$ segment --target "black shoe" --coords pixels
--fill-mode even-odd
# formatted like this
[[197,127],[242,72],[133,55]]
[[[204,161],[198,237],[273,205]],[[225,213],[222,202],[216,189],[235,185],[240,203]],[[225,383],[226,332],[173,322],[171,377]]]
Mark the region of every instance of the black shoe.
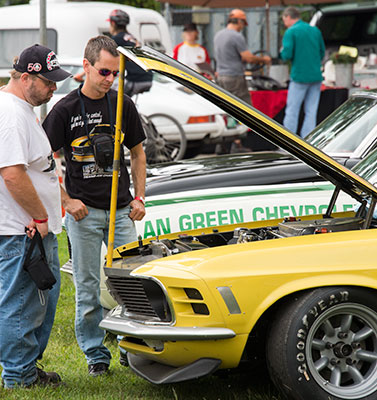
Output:
[[127,355],[127,354],[120,353],[120,356],[119,361],[122,366],[127,367],[129,366]]
[[59,386],[63,384],[62,380],[59,374],[55,372],[46,372],[41,369],[42,368],[36,367],[37,373],[37,379],[29,386],[51,386],[55,387]]
[[102,375],[107,373],[109,369],[109,365],[105,363],[98,363],[94,364],[88,365],[88,372],[90,376],[95,377]]

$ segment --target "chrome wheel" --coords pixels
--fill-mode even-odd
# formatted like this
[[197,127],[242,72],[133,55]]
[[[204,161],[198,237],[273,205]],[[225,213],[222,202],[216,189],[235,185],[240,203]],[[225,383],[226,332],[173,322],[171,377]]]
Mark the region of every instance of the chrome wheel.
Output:
[[375,311],[361,304],[349,303],[337,305],[322,313],[313,324],[308,332],[306,348],[306,357],[309,371],[317,383],[328,393],[342,399],[358,399],[366,397],[376,391],[377,387],[377,316]]

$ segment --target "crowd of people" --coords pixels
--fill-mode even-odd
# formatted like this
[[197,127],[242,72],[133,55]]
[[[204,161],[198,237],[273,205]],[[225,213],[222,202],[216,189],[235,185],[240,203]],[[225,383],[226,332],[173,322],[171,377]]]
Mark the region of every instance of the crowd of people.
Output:
[[[49,48],[37,44],[27,48],[15,59],[9,82],[0,89],[0,218],[2,222],[0,232],[0,360],[2,370],[2,385],[8,389],[38,385],[60,385],[62,380],[58,373],[44,371],[38,363],[42,358],[52,329],[60,288],[60,275],[56,234],[61,233],[61,205],[66,211],[66,229],[72,248],[72,264],[76,296],[75,330],[77,341],[87,361],[89,375],[94,377],[108,373],[111,357],[110,351],[104,344],[104,331],[98,327],[103,315],[99,295],[101,243],[108,240],[112,167],[112,159],[100,158],[95,150],[98,141],[111,147],[114,134],[117,94],[112,86],[119,71],[118,45],[138,45],[137,40],[126,30],[130,19],[124,11],[114,10],[109,17],[110,31],[112,38],[102,35],[89,39],[83,57],[82,85],[57,102],[41,125],[32,108],[50,101],[57,83],[70,77],[69,73],[61,68],[55,53]],[[152,76],[128,61],[123,110],[122,130],[127,131],[123,144],[129,149],[134,195],[130,193],[130,178],[122,153],[119,174],[119,194],[116,215],[114,245],[118,246],[136,240],[135,223],[145,216],[144,200],[146,173],[146,159],[142,144],[145,136],[137,110],[129,96],[149,89],[152,83]],[[320,64],[324,49],[322,38],[318,30],[301,21],[297,10],[291,7],[283,13],[283,20],[288,29],[284,36],[281,58],[293,61],[285,125],[294,132],[297,126],[297,110],[303,100],[307,114],[304,132],[311,129],[318,104],[321,77]],[[271,64],[270,56],[256,56],[249,51],[242,31],[248,23],[245,12],[236,8],[229,15],[226,27],[217,33],[215,39],[216,80],[218,84],[247,103],[251,103],[244,72],[245,63]],[[48,265],[56,280],[51,290],[38,289],[35,282],[24,266],[25,257],[37,233],[42,237]],[[198,43],[198,30],[195,24],[191,23],[184,26],[183,41],[174,50],[174,57],[199,72],[211,62],[207,50]],[[62,149],[66,160],[65,190],[59,184],[52,153]]]

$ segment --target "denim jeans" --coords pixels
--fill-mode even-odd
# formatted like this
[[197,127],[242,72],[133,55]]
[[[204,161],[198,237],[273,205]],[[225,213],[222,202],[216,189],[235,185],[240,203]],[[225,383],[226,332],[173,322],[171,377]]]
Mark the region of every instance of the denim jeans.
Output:
[[[73,276],[76,289],[76,313],[75,324],[76,338],[81,349],[84,353],[88,364],[104,363],[109,364],[111,357],[110,352],[103,343],[105,332],[98,326],[103,317],[103,311],[100,301],[100,272],[103,262],[100,257],[102,242],[107,243],[110,211],[98,209],[91,207],[87,207],[89,212],[85,218],[76,222],[71,215],[67,214],[66,219],[66,229],[71,243]],[[136,240],[136,231],[134,222],[129,218],[130,206],[117,210],[115,227],[114,248]]]
[[301,106],[304,100],[304,108],[305,118],[300,133],[301,137],[305,137],[315,128],[316,124],[317,114],[320,97],[320,90],[322,82],[306,83],[300,83],[292,81],[289,84],[287,102],[284,120],[283,121],[283,125],[293,133],[297,133],[298,122]]
[[[0,362],[3,369],[2,376],[5,387],[10,388],[16,385],[28,386],[36,380],[37,374],[35,366],[36,360],[41,358],[47,345],[54,319],[60,288],[60,276],[57,239],[54,234],[50,233],[43,240],[45,250],[49,265],[57,281],[52,290],[39,291],[27,272],[23,270],[23,263],[31,241],[24,235],[0,236]],[[36,248],[33,252],[39,252]]]

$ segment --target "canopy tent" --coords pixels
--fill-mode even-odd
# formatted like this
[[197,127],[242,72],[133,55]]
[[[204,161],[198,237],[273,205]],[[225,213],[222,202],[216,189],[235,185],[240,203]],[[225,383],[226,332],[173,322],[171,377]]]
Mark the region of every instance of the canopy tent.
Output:
[[338,3],[343,2],[340,0],[158,0],[161,2],[168,3],[174,5],[193,6],[197,6],[211,8],[242,8],[265,7],[266,11],[266,21],[267,51],[269,51],[270,35],[270,18],[269,16],[270,6],[288,6],[309,5],[325,3]]

